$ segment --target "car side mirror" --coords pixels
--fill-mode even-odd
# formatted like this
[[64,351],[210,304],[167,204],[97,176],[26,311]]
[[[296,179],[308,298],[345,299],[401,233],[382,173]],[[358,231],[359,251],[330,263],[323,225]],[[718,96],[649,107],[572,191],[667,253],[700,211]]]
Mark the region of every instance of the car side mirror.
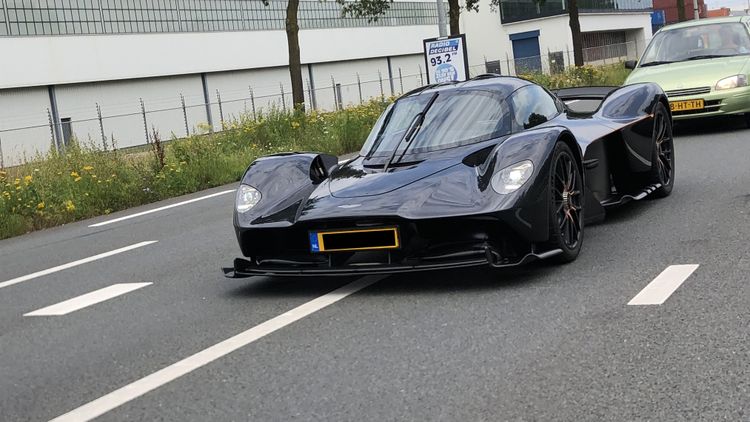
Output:
[[633,60],[628,60],[624,62],[624,67],[627,69],[635,69],[637,64],[637,61]]

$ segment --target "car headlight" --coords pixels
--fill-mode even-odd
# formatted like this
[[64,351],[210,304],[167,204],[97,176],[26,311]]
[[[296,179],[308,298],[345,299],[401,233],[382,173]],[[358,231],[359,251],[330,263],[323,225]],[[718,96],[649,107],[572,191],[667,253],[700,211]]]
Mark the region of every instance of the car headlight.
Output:
[[734,75],[720,80],[716,83],[715,90],[721,90],[734,88],[747,86],[747,76],[743,74],[744,75]]
[[260,192],[253,187],[248,185],[242,184],[239,188],[237,192],[236,201],[236,208],[238,212],[243,212],[247,211],[253,207],[261,200],[262,196]]
[[514,192],[518,189],[532,176],[534,168],[532,162],[528,160],[525,160],[505,168],[496,173],[492,178],[491,181],[492,188],[499,194],[506,194]]

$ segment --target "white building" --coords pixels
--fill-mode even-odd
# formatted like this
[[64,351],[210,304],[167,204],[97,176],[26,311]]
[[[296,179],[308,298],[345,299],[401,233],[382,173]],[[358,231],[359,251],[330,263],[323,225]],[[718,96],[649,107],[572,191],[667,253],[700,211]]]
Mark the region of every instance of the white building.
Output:
[[[145,144],[148,131],[155,127],[164,138],[220,127],[221,123],[243,114],[250,116],[270,107],[290,107],[291,100],[284,18],[286,1],[272,0],[268,6],[257,0],[50,0],[41,1],[3,0],[0,18],[0,51],[3,55],[0,78],[0,164],[9,165],[69,141],[73,135],[83,142],[115,138],[118,148]],[[338,3],[302,0],[299,14],[301,55],[307,106],[325,110],[383,95],[390,96],[419,86],[425,82],[421,40],[437,36],[437,13],[434,1],[396,1],[386,16],[373,23],[365,19],[341,18]],[[561,52],[564,65],[570,63],[565,54],[572,46],[563,3],[547,3],[539,9],[530,1],[503,4],[500,11],[489,12],[489,3],[481,5],[480,13],[464,12],[461,18],[473,74],[495,71],[513,74],[518,66],[535,67],[538,60],[543,71],[551,71],[549,53]],[[615,41],[639,51],[650,37],[649,0],[585,0],[596,5],[596,13],[583,13],[580,21],[592,42]],[[626,12],[616,2],[633,2]],[[539,59],[528,58],[537,48]]]
[[[516,0],[502,1],[499,8],[493,11],[488,0],[483,0],[479,12],[464,12],[461,16],[461,28],[467,35],[469,62],[474,66],[484,63],[498,68],[504,74],[513,74],[523,68],[548,72],[573,64],[572,40],[565,0],[549,0],[541,4],[532,0]],[[626,57],[635,59],[642,53],[652,35],[651,28],[652,0],[578,0],[579,20],[583,34],[584,62],[594,64],[612,62]]]

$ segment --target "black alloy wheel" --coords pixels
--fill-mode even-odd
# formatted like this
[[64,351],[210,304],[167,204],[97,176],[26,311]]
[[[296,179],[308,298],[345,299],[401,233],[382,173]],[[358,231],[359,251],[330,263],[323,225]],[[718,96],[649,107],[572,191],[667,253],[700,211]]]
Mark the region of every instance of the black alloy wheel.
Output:
[[653,119],[653,132],[654,150],[652,160],[652,183],[658,183],[662,185],[653,192],[656,197],[665,197],[670,194],[674,186],[675,166],[674,146],[672,126],[672,121],[664,105],[660,103],[656,108]]
[[584,201],[583,180],[579,164],[568,146],[563,142],[558,142],[553,153],[552,161],[550,187],[551,193],[550,246],[564,251],[556,256],[556,260],[561,263],[573,261],[579,254],[583,240],[584,219],[583,221]]

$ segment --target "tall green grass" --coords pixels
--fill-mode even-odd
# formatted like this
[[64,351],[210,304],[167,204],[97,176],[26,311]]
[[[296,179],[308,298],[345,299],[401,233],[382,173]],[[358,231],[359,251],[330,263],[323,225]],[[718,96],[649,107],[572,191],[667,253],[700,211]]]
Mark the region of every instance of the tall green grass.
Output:
[[584,86],[621,86],[631,71],[626,69],[622,63],[610,64],[612,65],[594,66],[570,67],[559,73],[549,75],[541,73],[533,73],[520,75],[526,79],[533,81],[550,89],[555,89]]
[[249,163],[259,156],[282,151],[315,151],[338,155],[357,150],[386,106],[386,101],[374,101],[331,113],[308,113],[271,110],[256,121],[245,117],[225,124],[225,130],[214,134],[196,136],[164,143],[155,132],[148,152],[109,151],[98,145],[85,145],[74,142],[63,155],[52,151],[20,166],[0,171],[0,239],[43,228],[59,225],[225,184],[239,180]]

